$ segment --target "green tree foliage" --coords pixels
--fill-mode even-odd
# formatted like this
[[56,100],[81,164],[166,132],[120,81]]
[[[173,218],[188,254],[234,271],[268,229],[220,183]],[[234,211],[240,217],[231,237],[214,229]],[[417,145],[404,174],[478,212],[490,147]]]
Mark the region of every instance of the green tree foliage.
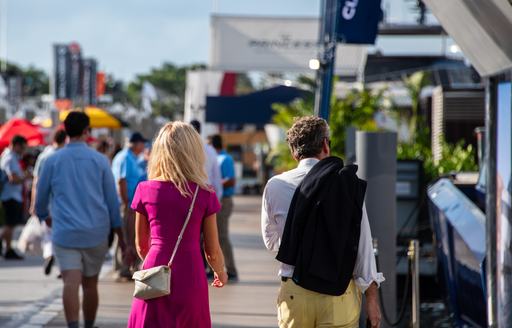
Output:
[[412,138],[411,141],[414,143],[421,143],[426,146],[429,142],[429,130],[423,116],[421,116],[419,112],[420,106],[420,99],[421,93],[424,87],[430,84],[430,77],[425,71],[419,71],[402,80],[405,86],[411,99],[411,111],[406,113],[400,113],[401,120],[405,116],[409,123],[408,125],[410,134]]
[[[22,68],[17,65],[13,64],[14,63],[7,62],[5,74],[8,76],[21,74],[23,70],[22,69]],[[0,67],[3,67],[4,63],[4,61],[2,60],[0,60]]]
[[207,67],[202,64],[196,64],[188,66],[180,66],[170,63],[164,63],[161,67],[153,68],[149,73],[137,75],[134,81],[129,84],[127,88],[127,100],[135,106],[140,106],[141,102],[141,91],[144,80],[150,83],[157,89],[160,98],[152,104],[155,115],[161,115],[168,118],[173,119],[175,114],[183,110],[184,106],[184,97],[186,85],[186,74],[187,70],[204,69]]
[[[3,74],[3,77],[18,76],[22,77],[23,96],[28,97],[37,97],[50,92],[49,87],[49,78],[47,74],[43,71],[32,66],[25,69],[17,65],[7,62],[5,74]],[[2,65],[3,61],[0,61],[0,65]]]
[[43,71],[32,66],[29,66],[28,69],[22,71],[23,81],[23,86],[24,90],[23,92],[25,96],[39,96],[45,94],[50,94],[49,85],[49,79],[47,74]]
[[378,91],[374,92],[368,89],[358,90],[354,89],[347,94],[345,98],[341,99],[332,98],[331,103],[330,121],[331,135],[331,146],[334,154],[341,157],[345,155],[345,145],[347,128],[352,127],[364,131],[377,131],[377,125],[374,118],[377,111],[382,107],[383,95],[383,91]]

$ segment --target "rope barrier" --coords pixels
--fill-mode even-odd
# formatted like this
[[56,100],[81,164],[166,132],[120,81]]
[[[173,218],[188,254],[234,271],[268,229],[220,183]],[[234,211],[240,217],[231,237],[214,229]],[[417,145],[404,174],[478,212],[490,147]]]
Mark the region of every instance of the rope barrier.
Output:
[[[405,317],[405,312],[407,308],[409,293],[411,287],[410,280],[412,273],[412,265],[410,257],[408,257],[408,272],[406,276],[405,288],[400,307],[399,313],[395,321],[392,321],[388,315],[385,307],[385,303],[383,301],[382,288],[379,288],[379,294],[380,304],[382,311],[382,317],[387,324],[392,327],[396,327],[402,322]],[[377,252],[376,259],[377,271],[380,271],[379,266],[379,260],[378,262],[379,257]]]

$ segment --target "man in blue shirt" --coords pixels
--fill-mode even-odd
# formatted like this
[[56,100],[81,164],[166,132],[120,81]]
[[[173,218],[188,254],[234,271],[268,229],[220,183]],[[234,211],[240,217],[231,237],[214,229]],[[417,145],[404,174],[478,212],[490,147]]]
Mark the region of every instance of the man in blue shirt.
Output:
[[219,240],[225,259],[226,268],[229,280],[236,281],[238,280],[238,275],[234,259],[232,247],[229,237],[229,219],[233,210],[233,197],[235,190],[235,182],[236,184],[235,173],[234,160],[223,148],[223,143],[221,135],[214,135],[210,137],[210,142],[217,152],[218,155],[217,160],[221,173],[223,190],[222,193],[221,205],[222,207],[217,216],[217,220]]
[[127,146],[114,157],[112,165],[112,170],[116,184],[119,197],[121,204],[121,211],[123,214],[123,232],[126,239],[126,247],[124,258],[116,245],[115,265],[114,270],[118,271],[119,278],[125,280],[131,280],[132,272],[135,268],[137,256],[135,249],[135,213],[130,207],[137,185],[147,177],[139,156],[144,152],[146,140],[139,132],[134,132],[129,139]]
[[5,241],[6,249],[4,256],[6,260],[19,260],[23,258],[14,251],[11,246],[12,236],[14,227],[23,223],[23,183],[25,182],[26,176],[21,167],[20,163],[21,157],[26,150],[27,141],[24,137],[16,135],[12,138],[10,146],[2,154],[0,161],[0,167],[3,172],[6,181],[2,181],[3,185],[0,196],[4,210],[6,223],[1,236],[0,243],[0,255],[2,252],[2,239]]
[[66,132],[70,138],[69,144],[48,158],[38,178],[35,208],[36,213],[40,220],[45,220],[54,229],[52,238],[54,253],[60,268],[64,285],[63,292],[63,303],[68,328],[79,328],[79,289],[82,285],[83,295],[83,314],[86,328],[93,328],[98,306],[98,276],[108,249],[108,236],[111,229],[116,233],[124,249],[124,240],[122,234],[118,200],[114,181],[108,159],[87,146],[85,142],[90,134],[90,119],[84,112],[71,112],[66,118],[64,123]]

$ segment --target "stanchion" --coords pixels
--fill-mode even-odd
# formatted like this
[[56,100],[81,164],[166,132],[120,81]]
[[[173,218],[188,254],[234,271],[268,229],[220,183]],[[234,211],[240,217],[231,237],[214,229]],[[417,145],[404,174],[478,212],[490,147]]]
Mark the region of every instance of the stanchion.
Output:
[[412,286],[412,319],[411,328],[420,328],[420,296],[419,273],[419,252],[420,248],[418,240],[411,240],[409,245],[408,254],[409,259],[411,264]]
[[[385,324],[391,327],[396,327],[404,320],[408,302],[407,302],[409,295],[410,286],[411,266],[411,262],[409,257],[408,260],[408,271],[406,277],[404,292],[401,303],[399,311],[395,321],[391,320],[386,309],[384,299],[382,293],[382,286],[379,290],[379,298],[380,304],[382,311],[382,316],[384,320]],[[377,271],[380,271],[379,255],[378,244],[378,240],[374,238],[373,243],[373,249],[376,260]]]

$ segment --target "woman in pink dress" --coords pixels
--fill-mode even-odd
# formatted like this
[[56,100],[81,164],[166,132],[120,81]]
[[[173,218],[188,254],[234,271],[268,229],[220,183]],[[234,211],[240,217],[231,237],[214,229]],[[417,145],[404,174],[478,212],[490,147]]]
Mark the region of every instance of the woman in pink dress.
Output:
[[149,180],[138,185],[131,207],[136,211],[136,250],[143,261],[143,270],[168,263],[191,204],[193,194],[197,186],[200,188],[191,217],[171,267],[171,294],[148,300],[142,300],[134,298],[128,324],[129,328],[181,328],[200,328],[211,327],[208,293],[208,285],[201,253],[200,240],[201,231],[204,236],[204,246],[206,258],[214,273],[213,287],[223,287],[227,280],[222,252],[218,240],[216,218],[216,214],[221,208],[214,191],[207,184],[207,177],[204,169],[205,157],[201,138],[191,125],[180,122],[173,122],[166,125],[161,129],[154,143],[148,169]]

